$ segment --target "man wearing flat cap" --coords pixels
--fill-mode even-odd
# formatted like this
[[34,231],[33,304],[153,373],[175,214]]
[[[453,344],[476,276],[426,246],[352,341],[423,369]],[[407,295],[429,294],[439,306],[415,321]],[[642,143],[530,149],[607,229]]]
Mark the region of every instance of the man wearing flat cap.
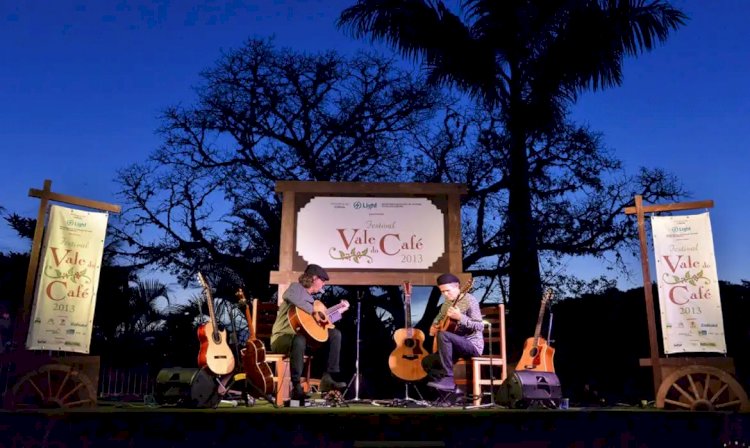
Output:
[[[427,385],[442,391],[453,391],[456,387],[453,375],[453,365],[458,359],[477,356],[482,353],[484,344],[483,331],[483,320],[477,299],[472,295],[468,293],[461,294],[459,278],[452,273],[444,273],[437,278],[437,284],[445,300],[430,329],[430,335],[437,339],[437,351],[423,358],[422,363],[425,370],[432,379]],[[454,324],[451,331],[440,330],[443,319],[450,319]]]
[[[329,278],[325,269],[316,264],[309,264],[296,283],[292,283],[283,294],[274,325],[272,330],[271,347],[273,352],[288,354],[290,362],[290,372],[292,387],[291,400],[303,400],[307,397],[300,382],[304,365],[304,355],[307,348],[307,339],[305,335],[296,333],[292,327],[287,316],[290,308],[296,307],[310,314],[314,312],[326,312],[325,306],[320,302],[314,299],[313,295],[321,292]],[[321,376],[320,391],[325,392],[346,387],[346,382],[335,381],[334,377],[339,371],[339,359],[341,344],[341,333],[336,327],[328,330],[328,349],[327,371]],[[348,309],[348,303],[337,311],[342,313]]]

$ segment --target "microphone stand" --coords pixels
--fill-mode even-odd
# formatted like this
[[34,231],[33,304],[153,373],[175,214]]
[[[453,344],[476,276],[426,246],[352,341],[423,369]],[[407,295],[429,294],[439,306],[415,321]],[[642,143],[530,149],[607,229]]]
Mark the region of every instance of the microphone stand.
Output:
[[355,373],[347,386],[347,388],[344,392],[344,396],[351,386],[353,381],[355,388],[355,396],[353,399],[345,401],[348,403],[370,403],[370,400],[363,400],[359,398],[360,376],[359,360],[360,358],[360,345],[361,341],[360,336],[361,306],[363,294],[360,291],[357,295],[358,300],[357,303],[356,336],[356,350]]

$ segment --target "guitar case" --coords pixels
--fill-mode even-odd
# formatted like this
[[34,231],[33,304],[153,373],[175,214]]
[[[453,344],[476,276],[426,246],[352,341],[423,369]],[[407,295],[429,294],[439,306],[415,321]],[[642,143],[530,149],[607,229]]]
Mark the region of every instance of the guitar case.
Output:
[[154,395],[155,401],[161,405],[171,405],[179,407],[200,408],[216,408],[221,400],[218,391],[218,383],[212,374],[205,368],[188,368],[174,367],[163,369],[157,374]]
[[562,391],[559,379],[554,372],[539,372],[531,370],[523,370],[514,372],[512,376],[507,379],[499,389],[496,396],[496,403],[514,408],[523,408],[535,405],[540,405],[544,407],[558,407],[560,401],[562,397]]

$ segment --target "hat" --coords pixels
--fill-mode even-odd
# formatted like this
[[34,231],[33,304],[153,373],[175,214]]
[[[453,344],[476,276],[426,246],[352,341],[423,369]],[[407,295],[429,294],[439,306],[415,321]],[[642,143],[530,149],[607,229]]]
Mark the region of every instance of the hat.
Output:
[[458,277],[450,273],[446,273],[441,275],[437,278],[437,284],[438,286],[451,283],[460,283],[460,281]]
[[329,277],[326,271],[320,266],[316,264],[309,264],[305,270],[304,273],[309,275],[316,276],[324,281],[328,281]]

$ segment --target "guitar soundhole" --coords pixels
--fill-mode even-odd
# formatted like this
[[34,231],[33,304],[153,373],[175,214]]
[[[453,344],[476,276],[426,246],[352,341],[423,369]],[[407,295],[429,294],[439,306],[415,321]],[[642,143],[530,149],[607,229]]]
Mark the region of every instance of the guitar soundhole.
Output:
[[415,345],[415,341],[412,339],[408,339],[404,340],[404,345],[409,348],[413,348]]
[[536,357],[538,353],[538,348],[532,348],[529,353],[530,356],[532,357]]

